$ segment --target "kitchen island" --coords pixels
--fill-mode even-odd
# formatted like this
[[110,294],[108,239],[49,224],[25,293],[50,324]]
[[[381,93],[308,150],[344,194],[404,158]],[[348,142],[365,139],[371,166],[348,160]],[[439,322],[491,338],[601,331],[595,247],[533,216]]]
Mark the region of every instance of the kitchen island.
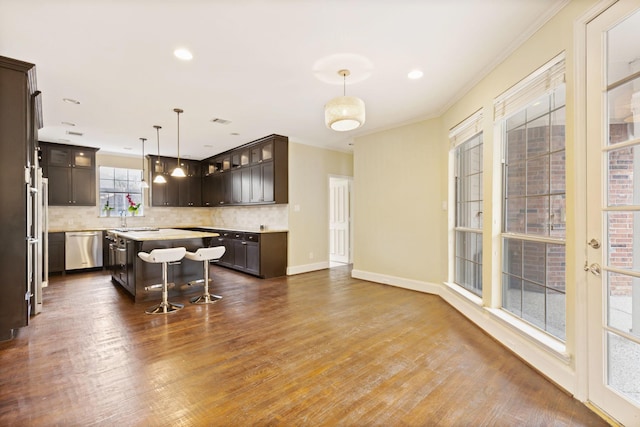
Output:
[[[138,252],[149,252],[155,249],[177,247],[184,247],[189,251],[196,251],[199,247],[210,247],[211,239],[218,236],[216,232],[173,229],[158,229],[146,227],[108,230],[107,234],[110,241],[109,248],[109,265],[111,269],[112,281],[120,285],[133,296],[135,301],[160,300],[162,294],[156,290],[145,290],[147,286],[162,283],[162,264],[145,263],[137,256]],[[189,282],[203,278],[203,270],[202,263],[184,259],[177,263],[173,263],[168,266],[168,281],[176,285],[168,291],[170,298],[200,291],[199,287],[182,286]]]

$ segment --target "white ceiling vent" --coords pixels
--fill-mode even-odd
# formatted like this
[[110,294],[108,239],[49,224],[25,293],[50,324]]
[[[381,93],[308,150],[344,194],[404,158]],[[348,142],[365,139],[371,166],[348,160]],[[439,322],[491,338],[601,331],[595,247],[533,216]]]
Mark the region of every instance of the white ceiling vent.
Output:
[[83,133],[82,132],[72,131],[66,131],[66,134],[70,135],[79,136],[83,136]]
[[231,123],[231,121],[229,120],[224,119],[220,118],[215,118],[211,119],[211,122],[224,125],[227,125]]

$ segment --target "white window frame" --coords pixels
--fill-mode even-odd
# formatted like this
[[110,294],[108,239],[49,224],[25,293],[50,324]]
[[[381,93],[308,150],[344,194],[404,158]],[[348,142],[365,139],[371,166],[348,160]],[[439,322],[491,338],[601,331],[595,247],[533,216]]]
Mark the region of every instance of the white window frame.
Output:
[[[99,166],[98,175],[99,213],[99,217],[118,216],[124,215],[129,216],[133,215],[128,210],[128,203],[125,195],[129,194],[135,202],[140,203],[136,216],[144,216],[144,193],[141,184],[143,170],[135,168],[124,168],[109,166]],[[109,178],[103,178],[103,171],[107,169],[111,169],[115,172],[116,170],[127,171],[128,179],[119,181],[126,181],[127,183],[124,188],[120,189],[113,187],[105,190],[102,185],[103,181]],[[107,200],[109,200],[109,206],[113,208],[109,213],[105,208]],[[133,175],[133,180],[129,177]],[[135,177],[139,174],[139,178]]]
[[[565,54],[561,53],[520,82],[494,100],[494,119],[496,135],[496,142],[501,149],[502,164],[505,165],[506,123],[508,118],[521,111],[537,99],[553,91],[565,83]],[[509,318],[508,322],[516,325],[520,324],[519,329],[537,339],[543,335],[549,338],[542,340],[546,343],[554,342],[558,344],[550,346],[559,349],[563,349],[565,340],[550,333],[502,307],[502,298],[504,262],[503,246],[505,239],[512,238],[542,243],[560,244],[566,246],[566,235],[561,238],[506,232],[504,226],[506,219],[504,215],[505,193],[505,186],[506,178],[503,173],[499,175],[503,183],[500,195],[500,204],[502,212],[502,221],[503,225],[500,230],[500,255],[496,260],[500,277],[495,279],[496,287],[495,291],[500,293],[499,316],[504,319]],[[564,320],[566,337],[567,310],[567,302],[565,297]],[[566,166],[565,169],[565,186],[564,193],[566,196]],[[564,275],[565,281],[567,273],[565,269]]]
[[[458,208],[459,204],[458,183],[458,161],[457,156],[460,149],[464,144],[476,138],[481,138],[480,144],[483,151],[484,145],[482,128],[483,114],[482,108],[451,129],[449,133],[450,147],[451,176],[449,181],[452,209],[451,227],[452,233],[449,256],[451,268],[448,281],[458,287],[461,294],[476,303],[480,303],[483,296],[474,290],[476,283],[472,283],[470,287],[456,281],[458,268],[458,241],[457,237],[459,233],[480,235],[482,243],[484,240],[481,210],[479,213],[478,227],[469,227],[461,226],[458,222],[459,215]],[[480,273],[475,275],[482,285],[483,279],[483,261],[470,260],[475,266],[480,265]],[[481,186],[483,186],[484,168],[483,159],[480,163]],[[484,204],[484,191],[480,195],[480,201]],[[479,252],[482,259],[482,244]],[[484,159],[484,152],[480,158]]]

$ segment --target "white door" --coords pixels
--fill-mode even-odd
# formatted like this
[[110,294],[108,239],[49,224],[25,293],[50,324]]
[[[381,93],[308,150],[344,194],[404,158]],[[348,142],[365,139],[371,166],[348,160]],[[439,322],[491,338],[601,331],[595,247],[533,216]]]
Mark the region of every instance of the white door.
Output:
[[589,400],[617,420],[627,426],[640,426],[640,0],[620,0],[587,25],[587,241],[586,251],[588,326],[588,386]]
[[335,262],[346,263],[350,263],[350,183],[349,179],[330,177],[330,216],[329,220],[330,242],[330,261]]

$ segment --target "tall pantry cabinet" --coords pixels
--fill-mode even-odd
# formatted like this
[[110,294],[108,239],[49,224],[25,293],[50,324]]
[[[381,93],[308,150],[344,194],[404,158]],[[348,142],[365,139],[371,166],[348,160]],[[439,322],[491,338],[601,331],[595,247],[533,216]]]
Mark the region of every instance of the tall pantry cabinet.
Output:
[[31,176],[37,163],[34,159],[37,142],[37,132],[42,122],[39,95],[36,86],[35,65],[0,56],[0,194],[2,198],[2,206],[0,210],[0,233],[2,240],[0,247],[0,271],[2,275],[0,282],[0,341],[13,338],[15,330],[28,324],[31,297],[30,278],[32,261],[33,233],[31,217],[32,207],[30,203]]

